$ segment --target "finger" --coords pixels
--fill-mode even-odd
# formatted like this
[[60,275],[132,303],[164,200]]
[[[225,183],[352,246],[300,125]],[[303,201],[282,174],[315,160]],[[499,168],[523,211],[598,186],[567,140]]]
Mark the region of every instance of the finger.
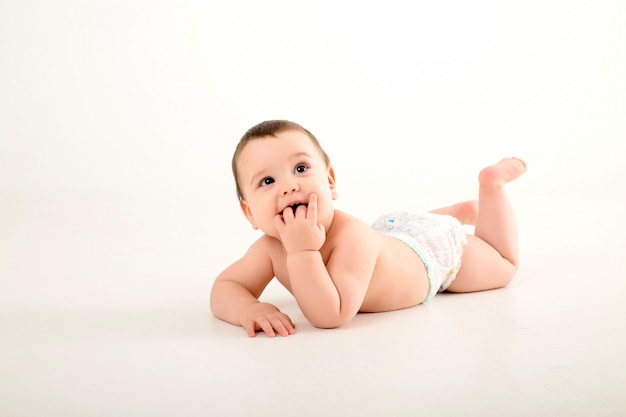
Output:
[[273,329],[281,336],[288,336],[290,333],[288,329],[285,325],[279,318],[276,319],[271,322]]
[[283,214],[283,219],[284,223],[288,223],[286,222],[294,219],[293,218],[296,216],[292,207],[288,207],[284,209]]
[[316,225],[317,225],[317,217],[318,213],[317,200],[317,196],[314,192],[310,195],[309,202],[307,212],[307,218],[310,222],[311,224]]
[[277,316],[277,320],[279,320],[282,325],[287,331],[289,334],[293,334],[295,331],[295,325],[289,316],[283,313],[281,313]]
[[307,217],[307,207],[304,205],[299,205],[295,210],[294,217],[306,219]]
[[272,324],[266,319],[259,319],[257,322],[266,335],[271,338],[275,337],[275,333]]
[[248,321],[244,323],[242,323],[242,326],[246,332],[249,337],[255,337],[256,335],[255,323],[252,321]]
[[287,335],[290,335],[295,333],[295,328],[296,326],[293,322],[290,317],[284,314],[281,317],[281,319],[282,323],[287,332],[286,336]]
[[290,318],[286,316],[283,320],[283,324],[289,335],[290,334],[294,334],[295,332],[295,325],[291,320]]
[[282,216],[279,214],[274,217],[274,226],[279,230],[285,225],[283,216]]

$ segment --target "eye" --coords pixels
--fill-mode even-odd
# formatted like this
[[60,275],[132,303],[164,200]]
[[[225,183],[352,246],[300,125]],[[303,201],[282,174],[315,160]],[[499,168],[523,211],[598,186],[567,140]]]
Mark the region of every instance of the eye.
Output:
[[261,187],[270,185],[271,184],[275,182],[273,178],[271,177],[266,177],[261,180],[260,185]]
[[303,173],[307,171],[308,170],[308,166],[304,164],[298,164],[295,168],[295,172],[298,173]]

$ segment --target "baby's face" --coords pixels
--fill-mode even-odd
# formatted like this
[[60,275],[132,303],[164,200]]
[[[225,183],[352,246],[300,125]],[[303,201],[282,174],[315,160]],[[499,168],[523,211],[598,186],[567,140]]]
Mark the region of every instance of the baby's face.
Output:
[[323,224],[328,231],[333,218],[332,200],[336,198],[334,173],[331,167],[327,167],[321,154],[306,133],[296,130],[287,130],[274,135],[251,140],[240,153],[237,163],[240,179],[240,185],[244,198],[241,204],[243,212],[254,227],[260,229],[266,234],[278,238],[278,234],[274,225],[274,217],[282,215],[284,210],[302,204],[307,205],[311,194],[316,193],[318,197],[318,223]]

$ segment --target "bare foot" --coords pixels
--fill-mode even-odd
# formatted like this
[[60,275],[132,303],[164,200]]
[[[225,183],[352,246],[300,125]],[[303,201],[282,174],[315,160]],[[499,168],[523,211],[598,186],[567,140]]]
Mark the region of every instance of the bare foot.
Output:
[[505,158],[496,164],[485,168],[479,173],[479,180],[481,188],[499,188],[509,182],[514,180],[524,173],[527,169],[526,163],[520,159],[516,158]]
[[461,224],[475,225],[477,215],[478,211],[478,204],[477,200],[469,200],[467,201],[461,202],[450,206],[437,209],[432,211],[433,213],[449,215],[454,217],[458,219]]

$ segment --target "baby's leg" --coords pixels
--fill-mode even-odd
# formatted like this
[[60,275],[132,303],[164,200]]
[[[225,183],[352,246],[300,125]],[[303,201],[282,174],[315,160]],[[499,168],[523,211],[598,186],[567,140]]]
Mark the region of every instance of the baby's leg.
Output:
[[509,283],[517,270],[518,262],[518,238],[516,222],[513,211],[505,191],[505,184],[517,178],[526,171],[526,164],[521,160],[514,158],[506,158],[495,165],[483,169],[479,176],[479,198],[474,235],[468,235],[468,244],[464,247],[461,263],[461,268],[455,280],[447,290],[454,292],[463,292],[478,291],[502,287]]
[[474,225],[476,222],[478,207],[478,202],[475,200],[469,200],[463,202],[457,203],[453,205],[436,209],[431,211],[432,213],[441,214],[452,216],[458,219],[461,224]]

